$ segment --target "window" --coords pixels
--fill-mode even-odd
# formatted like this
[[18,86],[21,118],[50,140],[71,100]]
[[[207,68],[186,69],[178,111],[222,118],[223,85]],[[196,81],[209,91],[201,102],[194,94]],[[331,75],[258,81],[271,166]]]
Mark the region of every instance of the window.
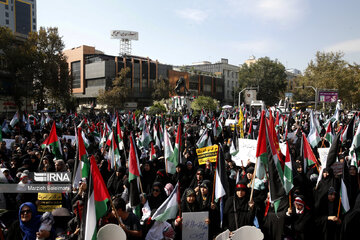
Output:
[[5,9],[8,10],[8,5],[5,5]]
[[9,25],[9,21],[10,20],[6,19],[6,24]]
[[5,17],[9,17],[9,13],[7,12],[5,12]]
[[36,23],[36,19],[34,17],[33,19],[33,23]]
[[16,32],[27,35],[31,30],[31,5],[23,2],[17,1],[15,2],[16,12],[16,21],[15,19],[16,27],[15,25]]
[[74,88],[80,88],[81,86],[81,80],[80,61],[76,61],[71,63],[71,74],[73,79],[72,86]]

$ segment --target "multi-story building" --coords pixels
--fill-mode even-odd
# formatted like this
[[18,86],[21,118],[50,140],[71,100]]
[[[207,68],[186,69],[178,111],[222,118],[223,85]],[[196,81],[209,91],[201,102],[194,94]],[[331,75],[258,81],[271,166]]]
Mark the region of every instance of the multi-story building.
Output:
[[152,91],[155,81],[160,78],[168,78],[168,71],[172,69],[172,66],[160,63],[151,59],[132,55],[116,56],[106,55],[93,47],[83,45],[79,47],[63,51],[67,59],[72,77],[72,92],[74,97],[77,98],[79,105],[88,104],[96,104],[96,99],[100,89],[108,89],[119,72],[124,68],[130,68],[126,78],[126,83],[130,90],[127,101],[134,108],[148,106],[152,104]]
[[9,28],[13,31],[16,36],[21,37],[25,37],[31,32],[37,31],[36,6],[36,0],[0,0],[0,25],[5,26]]
[[235,101],[234,91],[236,91],[239,85],[238,83],[239,75],[239,67],[234,65],[229,64],[227,59],[222,58],[220,62],[215,63],[211,64],[213,63],[207,61],[198,63],[196,63],[184,67],[188,70],[198,70],[206,72],[209,72],[217,75],[221,75],[224,80],[224,98],[223,103],[225,104],[229,104],[234,105]]
[[[169,77],[168,77],[171,90],[175,88],[177,80],[181,77],[185,78],[186,87],[190,93],[190,95],[196,97],[200,95],[209,96],[223,102],[224,98],[224,80],[222,76],[217,75],[213,74],[209,74],[208,72],[194,71],[186,71],[178,70],[174,69],[169,71]],[[184,91],[182,88],[181,92],[184,93]]]
[[[15,46],[23,44],[24,40],[27,38],[29,33],[32,32],[37,31],[36,18],[36,0],[0,0],[0,26],[9,28],[15,35],[16,39],[13,43]],[[12,97],[13,91],[15,91],[13,87],[14,83],[9,73],[6,69],[7,64],[5,58],[0,58],[0,93],[1,97],[0,102],[0,113],[11,114],[17,110],[16,105]],[[31,82],[27,81],[22,83],[27,88],[26,95],[22,98],[23,104],[23,108],[27,111],[32,108],[31,99],[32,91]],[[1,50],[0,49],[0,54],[3,54]]]

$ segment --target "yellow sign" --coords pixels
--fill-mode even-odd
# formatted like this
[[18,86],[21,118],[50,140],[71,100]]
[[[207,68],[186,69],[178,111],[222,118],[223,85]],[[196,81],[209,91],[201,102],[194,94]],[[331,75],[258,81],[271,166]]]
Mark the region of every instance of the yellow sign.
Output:
[[208,160],[211,162],[216,162],[217,158],[218,149],[218,145],[215,145],[211,146],[198,149],[196,149],[196,151],[198,158],[199,165],[205,164]]
[[60,193],[38,193],[38,199],[40,203],[38,206],[38,212],[50,212],[55,209],[58,208],[62,207],[62,194]]

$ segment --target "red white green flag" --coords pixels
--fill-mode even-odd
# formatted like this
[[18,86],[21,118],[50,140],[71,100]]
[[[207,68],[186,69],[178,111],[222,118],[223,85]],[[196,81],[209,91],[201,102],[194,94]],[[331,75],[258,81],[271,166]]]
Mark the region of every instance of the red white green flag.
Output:
[[171,174],[175,174],[176,170],[176,166],[179,164],[180,160],[181,141],[181,137],[182,133],[181,123],[179,123],[176,140],[175,145],[175,147],[171,156],[167,159],[166,158],[167,164],[167,172]]
[[259,131],[259,135],[258,136],[256,153],[257,163],[256,175],[259,179],[263,179],[265,177],[268,166],[268,162],[266,138],[266,134],[265,115],[265,111],[262,111],[261,116]]
[[303,150],[304,168],[304,172],[308,171],[307,170],[307,167],[310,166],[315,165],[318,169],[318,164],[316,158],[306,137],[304,133],[303,134]]
[[78,135],[77,133],[78,139],[78,146],[79,158],[81,166],[81,177],[84,178],[88,178],[90,170],[90,163],[87,154],[86,150],[82,136],[81,132],[82,132],[81,128],[78,128]]
[[85,240],[97,240],[97,224],[98,220],[107,214],[108,208],[108,203],[110,196],[103,179],[101,174],[97,166],[94,156],[91,156],[90,163],[91,161],[91,181],[90,186],[93,185],[93,190],[90,195],[88,199],[87,206],[86,220],[85,229]]
[[293,187],[293,181],[292,166],[291,157],[290,155],[288,143],[286,143],[286,153],[284,171],[284,188],[286,192],[287,195]]
[[56,159],[61,159],[62,157],[62,153],[59,140],[57,136],[56,130],[56,126],[55,121],[52,126],[52,128],[48,137],[42,144],[41,146],[43,149],[47,147],[49,147],[51,148],[51,152],[54,154]]
[[139,206],[140,202],[139,194],[140,170],[138,157],[136,149],[136,145],[132,133],[129,138],[130,142],[129,159],[128,157],[129,164],[128,162],[129,168],[129,178],[128,178],[130,185],[129,200],[131,207],[134,207]]
[[156,158],[156,154],[155,149],[152,141],[151,143],[151,160],[154,160]]

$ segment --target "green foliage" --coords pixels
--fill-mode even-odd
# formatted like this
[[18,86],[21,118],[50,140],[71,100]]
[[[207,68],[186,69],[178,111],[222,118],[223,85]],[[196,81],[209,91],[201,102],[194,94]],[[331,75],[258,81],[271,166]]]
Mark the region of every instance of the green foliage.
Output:
[[135,110],[135,117],[138,118],[139,118],[142,113],[143,112],[139,109]]
[[0,27],[0,45],[3,52],[0,57],[6,62],[4,71],[8,73],[12,81],[12,88],[10,92],[19,110],[21,107],[21,99],[24,97],[31,97],[40,109],[44,108],[45,103],[56,103],[57,108],[64,107],[70,101],[71,91],[71,81],[67,63],[65,57],[62,52],[64,48],[64,44],[61,38],[58,34],[57,28],[46,28],[41,27],[39,31],[30,33],[28,39],[18,40],[8,28]]
[[280,62],[271,60],[267,57],[263,57],[265,58],[260,58],[254,63],[249,66],[247,64],[243,64],[240,68],[239,75],[239,83],[240,89],[247,87],[255,87],[259,86],[259,91],[257,94],[257,98],[264,101],[268,105],[272,105],[276,103],[286,88],[286,77],[285,68]]
[[171,91],[169,84],[169,82],[167,79],[163,79],[163,78],[161,75],[158,80],[156,80],[153,87],[152,98],[155,100],[160,100],[164,98],[168,98]]
[[216,110],[218,106],[218,102],[214,99],[210,97],[204,96],[200,96],[194,100],[191,104],[191,108],[195,111],[201,111],[202,109],[212,111],[216,111]]
[[313,100],[315,92],[306,88],[302,90],[301,86],[312,86],[319,89],[338,89],[340,99],[342,99],[344,105],[351,108],[360,101],[360,66],[356,64],[351,65],[344,60],[343,61],[344,54],[341,52],[317,52],[315,60],[311,60],[303,76],[298,77],[295,82],[296,86],[301,88],[295,90],[294,98],[297,100]]
[[129,91],[125,81],[126,75],[130,70],[131,69],[127,68],[121,70],[117,77],[113,80],[111,88],[104,91],[105,90],[100,90],[97,99],[97,101],[101,104],[107,105],[110,108],[122,108]]
[[148,114],[151,115],[161,114],[162,113],[166,113],[167,111],[166,107],[162,104],[159,103],[155,103],[155,104],[151,106],[149,111]]
[[36,66],[34,63],[34,59],[36,51],[35,45],[33,45],[30,41],[26,40],[20,40],[15,37],[11,31],[6,27],[0,27],[0,58],[1,62],[5,63],[1,69],[5,74],[11,83],[10,88],[7,93],[12,97],[19,111],[21,109],[23,97],[30,97],[31,93],[34,69]]

